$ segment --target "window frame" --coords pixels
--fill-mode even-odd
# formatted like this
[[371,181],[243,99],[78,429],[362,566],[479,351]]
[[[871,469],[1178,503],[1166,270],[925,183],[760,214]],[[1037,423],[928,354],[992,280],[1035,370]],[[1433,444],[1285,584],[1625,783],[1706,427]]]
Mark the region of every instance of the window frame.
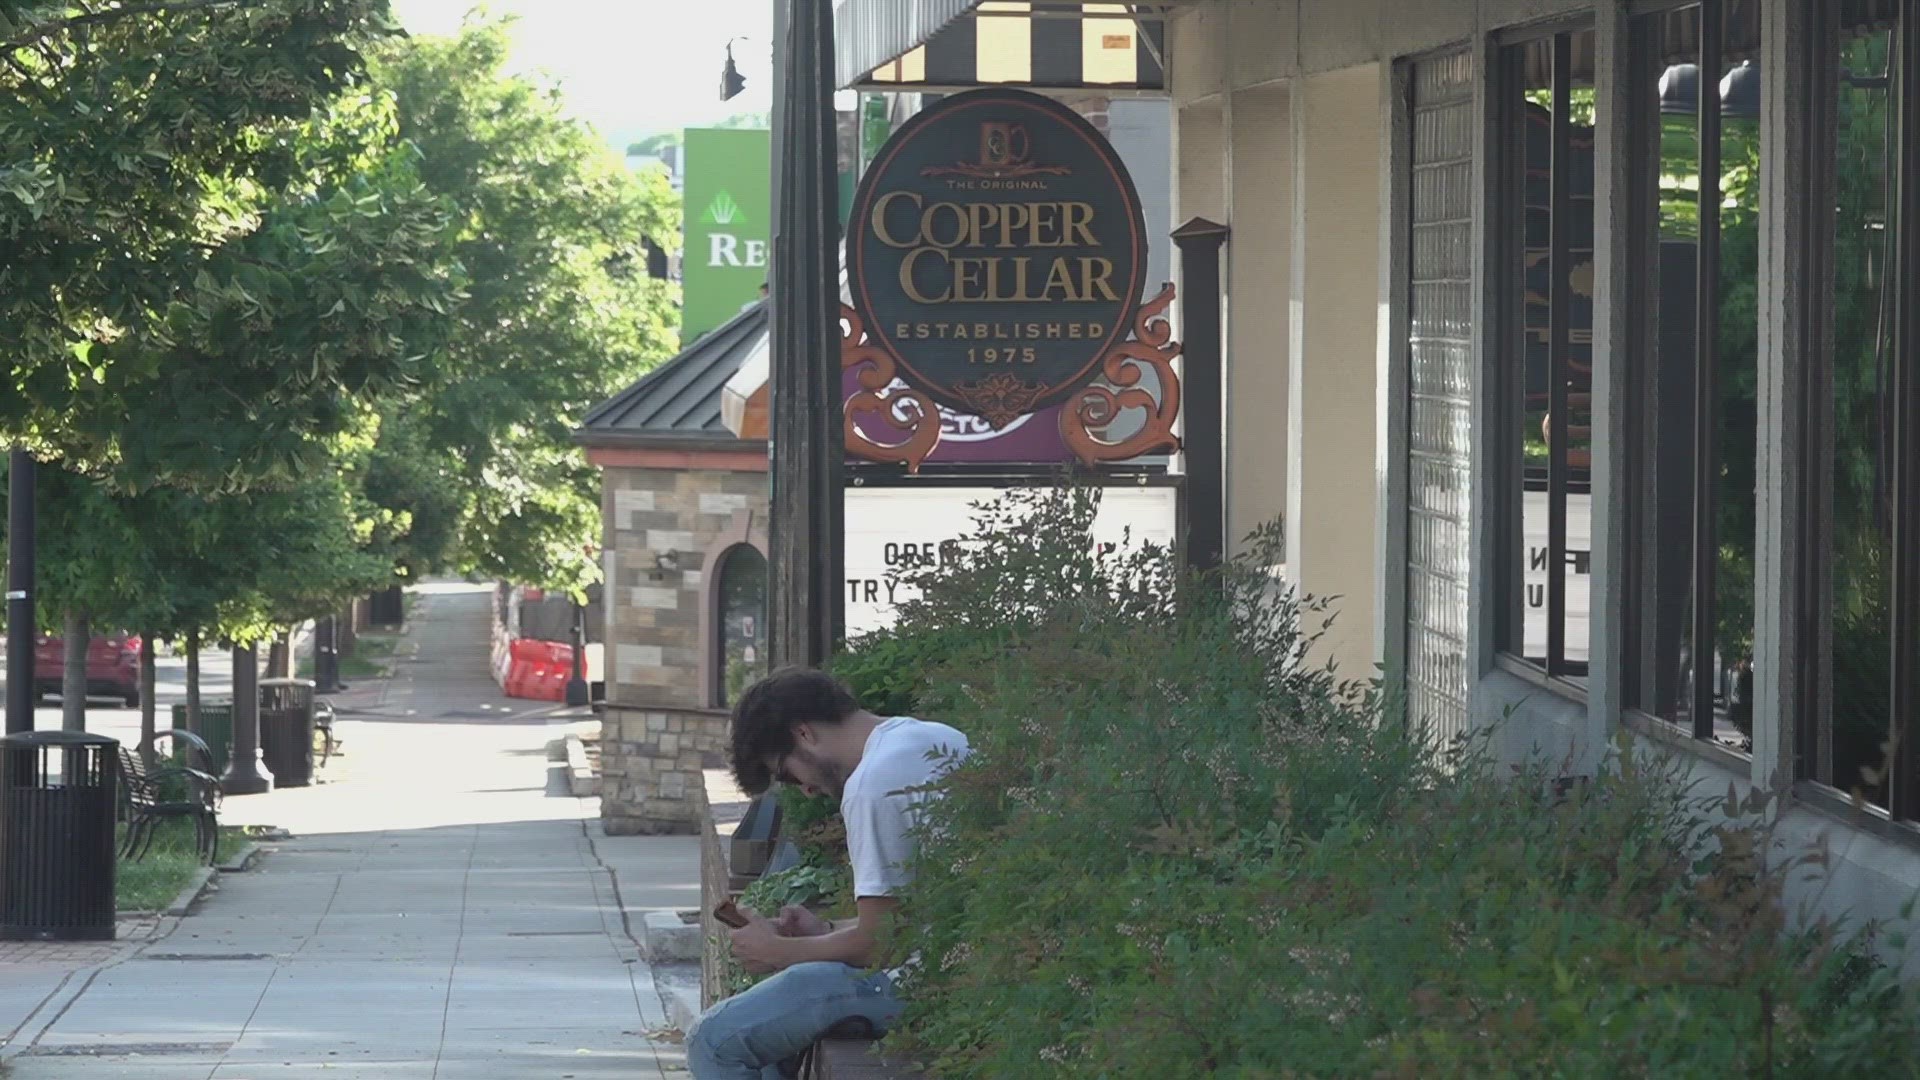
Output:
[[[1622,639],[1623,677],[1632,702],[1622,711],[1635,729],[1679,745],[1706,749],[1715,761],[1750,768],[1751,753],[1721,744],[1716,735],[1718,679],[1698,677],[1703,655],[1711,677],[1717,664],[1713,644],[1718,617],[1719,540],[1717,519],[1721,374],[1719,311],[1721,293],[1724,105],[1714,73],[1724,69],[1727,0],[1663,0],[1631,7],[1625,29],[1628,66],[1636,89],[1627,122],[1629,258],[1650,269],[1627,301],[1633,355],[1625,358],[1630,400],[1646,406],[1657,393],[1658,380],[1638,357],[1657,355],[1660,345],[1659,139],[1661,107],[1657,95],[1644,93],[1666,68],[1638,30],[1640,20],[1699,8],[1698,41],[1694,51],[1696,139],[1698,148],[1697,239],[1692,290],[1694,300],[1691,420],[1688,612],[1678,643],[1689,659],[1680,677],[1691,682],[1683,720],[1666,720],[1637,700],[1648,683],[1643,666],[1653,590],[1646,564],[1650,433],[1645,409],[1628,422],[1619,459],[1626,479],[1624,576],[1627,600]],[[1762,158],[1778,151],[1761,118]],[[1773,269],[1763,262],[1756,270],[1763,278]]]
[[[1831,407],[1837,299],[1829,287],[1814,297],[1818,316],[1799,408],[1807,436],[1793,467],[1803,472],[1797,539],[1800,586],[1793,599],[1799,629],[1792,668],[1805,687],[1791,718],[1795,795],[1808,804],[1884,837],[1920,840],[1920,624],[1920,303],[1895,305],[1889,360],[1890,468],[1888,498],[1890,528],[1888,735],[1893,739],[1886,807],[1860,802],[1832,781],[1833,694],[1819,691],[1833,684],[1831,604],[1833,537],[1823,500],[1836,449]],[[1892,295],[1906,297],[1920,286],[1920,9],[1909,3],[1892,31],[1893,74],[1888,99],[1896,118],[1888,151],[1895,174],[1892,204]],[[1808,165],[1816,171],[1812,187],[1830,193],[1840,168],[1836,152],[1841,42],[1838,10],[1813,14],[1807,111],[1795,121],[1808,126],[1808,143],[1820,151]],[[1804,238],[1828,260],[1820,267],[1831,280],[1834,211],[1807,215],[1818,236]]]
[[1920,676],[1920,303],[1910,302],[1920,284],[1920,9],[1920,5],[1908,2],[1895,35],[1898,62],[1896,146],[1893,151],[1897,164],[1895,295],[1910,298],[1896,309],[1893,358],[1894,412],[1892,493],[1894,570],[1890,602],[1893,687],[1889,706],[1892,725],[1905,724],[1906,730],[1898,733],[1890,790],[1890,813],[1900,821],[1920,820]]
[[[1488,76],[1490,165],[1488,180],[1498,206],[1525,205],[1526,128],[1513,103],[1523,95],[1525,50],[1545,40],[1553,50],[1549,257],[1552,273],[1548,325],[1550,447],[1548,465],[1547,654],[1544,666],[1524,656],[1526,586],[1520,569],[1527,561],[1524,516],[1525,463],[1520,434],[1526,416],[1524,271],[1526,215],[1494,215],[1487,227],[1494,332],[1488,337],[1493,415],[1497,418],[1496,463],[1492,471],[1496,615],[1494,626],[1494,666],[1577,702],[1585,702],[1588,689],[1581,681],[1591,674],[1592,642],[1590,633],[1588,661],[1576,669],[1565,657],[1567,586],[1567,493],[1570,486],[1568,388],[1571,300],[1569,214],[1562,211],[1571,204],[1570,111],[1573,37],[1599,31],[1590,12],[1500,30],[1492,35],[1492,62]],[[1590,425],[1593,439],[1602,437],[1598,425]],[[1600,196],[1596,173],[1595,205]]]

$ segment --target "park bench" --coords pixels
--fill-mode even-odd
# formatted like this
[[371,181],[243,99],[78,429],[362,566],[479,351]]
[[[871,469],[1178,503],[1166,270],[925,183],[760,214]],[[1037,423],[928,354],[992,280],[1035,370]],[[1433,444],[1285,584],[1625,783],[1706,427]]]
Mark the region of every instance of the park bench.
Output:
[[221,800],[220,782],[212,773],[214,761],[210,748],[198,735],[176,728],[156,735],[155,742],[170,738],[181,754],[181,764],[148,766],[138,752],[122,743],[119,753],[121,778],[120,809],[127,828],[120,855],[135,862],[144,857],[153,842],[155,829],[162,820],[185,817],[194,821],[196,850],[210,864],[218,857],[218,811]]

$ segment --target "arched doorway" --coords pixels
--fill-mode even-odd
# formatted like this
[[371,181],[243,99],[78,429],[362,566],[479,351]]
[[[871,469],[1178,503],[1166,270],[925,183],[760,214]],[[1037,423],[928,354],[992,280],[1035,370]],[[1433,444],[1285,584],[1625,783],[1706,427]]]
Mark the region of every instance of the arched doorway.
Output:
[[708,668],[717,674],[716,701],[722,708],[732,705],[743,690],[767,671],[767,561],[755,546],[743,543],[729,547],[721,556],[716,566],[718,611],[714,636],[707,646],[714,651],[715,662]]

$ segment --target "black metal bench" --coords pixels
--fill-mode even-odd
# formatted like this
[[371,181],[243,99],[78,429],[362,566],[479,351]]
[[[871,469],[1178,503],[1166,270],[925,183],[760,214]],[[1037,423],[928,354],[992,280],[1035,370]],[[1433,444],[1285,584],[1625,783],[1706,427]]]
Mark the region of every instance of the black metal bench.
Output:
[[127,827],[120,857],[137,862],[150,850],[158,823],[169,818],[190,818],[195,825],[195,849],[209,865],[218,859],[218,813],[222,796],[219,781],[212,773],[214,761],[210,748],[198,735],[176,728],[156,735],[155,742],[169,738],[181,751],[183,763],[147,767],[140,753],[124,744],[120,747],[121,815]]

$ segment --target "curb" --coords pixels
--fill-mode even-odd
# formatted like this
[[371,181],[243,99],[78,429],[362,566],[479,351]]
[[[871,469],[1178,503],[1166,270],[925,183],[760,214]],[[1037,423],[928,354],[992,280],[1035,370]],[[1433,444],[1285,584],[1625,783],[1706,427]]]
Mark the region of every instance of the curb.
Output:
[[188,915],[193,904],[199,901],[206,892],[210,891],[217,876],[220,871],[218,867],[204,866],[196,870],[193,880],[178,894],[173,902],[162,913],[168,916],[180,917]]
[[670,1025],[684,1035],[692,1031],[695,1021],[701,1014],[698,984],[688,986],[674,980],[663,985],[656,979]]
[[566,760],[572,791],[575,797],[594,797],[600,795],[600,785],[593,773],[584,748],[584,743],[577,734],[569,734],[564,738]]
[[214,868],[223,873],[245,872],[251,869],[263,852],[259,843],[247,842],[235,853]]
[[643,915],[643,937],[646,956],[651,964],[679,963],[698,964],[703,956],[704,936],[699,922],[686,923],[677,911],[645,911]]

